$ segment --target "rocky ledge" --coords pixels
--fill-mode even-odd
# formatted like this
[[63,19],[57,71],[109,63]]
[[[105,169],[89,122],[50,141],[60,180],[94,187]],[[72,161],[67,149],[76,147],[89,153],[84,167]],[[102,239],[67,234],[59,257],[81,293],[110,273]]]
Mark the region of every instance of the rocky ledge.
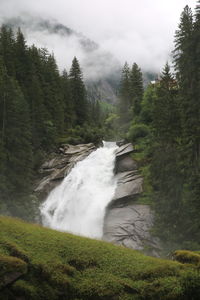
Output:
[[92,143],[87,144],[82,144],[74,146],[68,144],[60,146],[58,153],[51,153],[49,160],[44,163],[41,167],[39,171],[40,175],[40,178],[36,185],[34,190],[38,197],[43,200],[50,192],[53,188],[57,186],[70,171],[74,166],[78,162],[82,160],[88,156],[92,151],[96,150],[96,146]]
[[148,205],[137,204],[136,201],[138,197],[143,191],[143,179],[138,170],[137,163],[132,159],[131,155],[134,151],[132,144],[120,145],[116,154],[116,161],[115,170],[117,182],[117,187],[113,199],[109,204],[107,208],[104,221],[103,238],[105,240],[113,243],[122,245],[137,250],[141,250],[147,254],[155,256],[159,256],[160,247],[159,240],[152,236],[150,232],[153,224],[153,213]]

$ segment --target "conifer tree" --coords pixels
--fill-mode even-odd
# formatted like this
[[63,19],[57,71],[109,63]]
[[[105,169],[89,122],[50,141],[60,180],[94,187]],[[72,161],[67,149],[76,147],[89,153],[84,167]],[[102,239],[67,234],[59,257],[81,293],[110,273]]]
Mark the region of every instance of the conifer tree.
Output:
[[127,122],[129,122],[131,117],[130,112],[131,105],[130,92],[130,70],[127,62],[126,62],[122,70],[120,85],[119,98],[119,112],[121,120],[122,123]]
[[72,126],[75,122],[75,109],[74,104],[72,101],[72,97],[70,91],[70,86],[69,77],[66,70],[64,70],[61,79],[63,96],[64,114],[64,124],[65,128],[71,128]]
[[70,91],[72,102],[74,104],[76,117],[76,124],[81,125],[82,125],[87,121],[88,117],[88,105],[86,95],[86,91],[83,80],[83,76],[80,68],[79,63],[76,57],[74,57],[70,71],[69,75]]
[[180,119],[178,106],[177,99],[177,91],[173,85],[174,79],[170,71],[169,63],[166,63],[162,73],[160,83],[156,90],[156,97],[152,106],[153,110],[153,122],[154,132],[158,139],[163,141],[166,143],[170,143],[174,141],[180,134]]
[[6,154],[7,156],[6,149],[5,140],[6,130],[5,132],[6,125],[6,121],[7,107],[6,98],[5,81],[6,83],[8,77],[5,66],[3,63],[3,59],[1,57],[0,59],[0,186],[1,196],[2,200],[5,198],[8,187],[8,181],[5,174],[6,170]]
[[134,63],[131,70],[130,75],[130,85],[129,90],[130,88],[130,94],[131,104],[133,111],[133,115],[135,116],[139,115],[139,114],[141,110],[141,104],[143,96],[144,91],[143,88],[143,81],[142,74],[141,70],[136,63]]
[[15,54],[15,41],[13,31],[8,27],[4,25],[3,24],[0,30],[0,55],[2,58],[7,71],[7,74],[10,76],[15,76],[15,62],[14,58]]
[[0,91],[0,98],[1,108],[3,105],[3,114],[0,121],[2,125],[1,132],[1,145],[3,145],[5,153],[4,164],[5,162],[5,173],[7,184],[7,196],[10,198],[22,194],[29,189],[32,172],[32,156],[31,133],[29,113],[28,105],[16,81],[4,73],[4,78],[1,82]]
[[153,133],[152,160],[150,168],[151,176],[151,180],[154,190],[155,195],[154,199],[155,201],[156,219],[157,225],[165,238],[169,239],[172,232],[178,230],[181,221],[182,207],[182,200],[183,178],[181,170],[179,167],[179,146],[178,142],[181,133],[177,89],[174,89],[173,84],[174,80],[169,68],[168,62],[164,68],[162,73],[160,82],[156,87],[156,96],[153,103],[152,110],[153,121],[152,122]]
[[15,63],[16,75],[16,79],[19,83],[26,98],[26,89],[29,83],[30,73],[30,61],[28,55],[28,48],[23,34],[19,27],[17,34],[14,48],[15,52]]
[[182,123],[182,137],[183,147],[185,147],[184,151],[186,155],[185,159],[188,159],[188,164],[192,163],[194,168],[198,165],[199,158],[200,152],[200,141],[198,137],[200,132],[199,118],[200,114],[199,94],[198,69],[197,71],[199,58],[197,54],[199,45],[199,39],[196,35],[198,31],[194,30],[193,18],[192,12],[190,8],[186,6],[181,16],[181,20],[180,22],[179,29],[176,33],[175,40],[175,61],[176,73],[180,88],[180,100]]

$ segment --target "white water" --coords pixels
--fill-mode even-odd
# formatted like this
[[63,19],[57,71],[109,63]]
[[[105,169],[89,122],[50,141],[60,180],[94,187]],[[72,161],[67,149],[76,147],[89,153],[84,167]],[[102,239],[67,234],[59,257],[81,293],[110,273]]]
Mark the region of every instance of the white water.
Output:
[[61,184],[52,191],[41,207],[42,220],[44,225],[59,230],[94,238],[101,238],[103,231],[103,220],[106,206],[111,200],[114,194],[116,187],[116,182],[113,171],[115,162],[115,154],[117,147],[115,143],[104,142],[104,147],[98,149],[90,154],[87,158],[80,162],[78,162]]

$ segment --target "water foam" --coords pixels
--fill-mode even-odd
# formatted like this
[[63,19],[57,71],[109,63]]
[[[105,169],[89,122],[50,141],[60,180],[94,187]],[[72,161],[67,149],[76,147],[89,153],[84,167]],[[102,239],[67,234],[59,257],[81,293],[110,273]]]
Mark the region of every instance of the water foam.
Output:
[[41,207],[42,220],[44,225],[59,230],[94,238],[101,238],[103,231],[103,221],[106,207],[113,197],[116,187],[116,182],[113,171],[115,162],[115,154],[117,147],[115,143],[108,142],[104,142],[104,146],[91,153],[87,158],[80,162],[78,162],[61,184],[52,191]]

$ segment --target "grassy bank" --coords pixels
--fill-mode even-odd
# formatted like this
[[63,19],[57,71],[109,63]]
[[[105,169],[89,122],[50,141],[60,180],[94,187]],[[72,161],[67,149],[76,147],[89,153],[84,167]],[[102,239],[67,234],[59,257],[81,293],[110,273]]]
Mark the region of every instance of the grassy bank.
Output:
[[200,277],[198,264],[183,264],[178,262],[159,259],[145,256],[139,252],[110,244],[105,242],[88,239],[44,228],[38,225],[29,224],[20,220],[4,217],[0,217],[0,299],[61,299],[92,300],[97,299],[114,300],[167,299],[171,300],[176,299],[199,299],[200,289]]

